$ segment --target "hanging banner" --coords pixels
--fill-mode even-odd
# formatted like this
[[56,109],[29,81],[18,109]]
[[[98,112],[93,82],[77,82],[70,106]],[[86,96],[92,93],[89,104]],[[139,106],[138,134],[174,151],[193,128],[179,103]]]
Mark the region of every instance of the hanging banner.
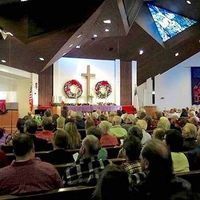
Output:
[[192,100],[192,105],[199,105],[200,103],[200,67],[191,67],[191,84]]

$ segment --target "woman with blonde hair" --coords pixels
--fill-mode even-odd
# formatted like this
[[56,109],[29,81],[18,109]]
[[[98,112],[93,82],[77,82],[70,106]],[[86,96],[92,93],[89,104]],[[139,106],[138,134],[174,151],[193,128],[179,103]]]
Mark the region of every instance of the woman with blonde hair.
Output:
[[144,145],[147,141],[151,140],[151,135],[146,131],[147,129],[147,122],[143,119],[141,119],[137,121],[136,124],[137,125],[142,129],[142,133],[143,137],[142,136],[141,144]]
[[128,131],[130,127],[136,124],[137,118],[132,114],[128,114],[124,115],[123,123],[124,122],[122,125],[122,127],[126,129]]
[[87,117],[85,121],[85,128],[87,133],[87,129],[93,126],[95,126],[95,122],[94,121],[91,117]]
[[106,147],[111,146],[115,146],[119,144],[117,137],[113,135],[109,134],[109,131],[112,126],[112,124],[110,122],[106,121],[100,121],[102,122],[98,125],[102,133],[100,140],[100,142],[101,146]]
[[72,149],[80,148],[81,144],[81,138],[80,133],[79,133],[77,128],[75,122],[69,122],[65,125],[64,130],[68,133],[69,137],[69,148]]
[[66,119],[62,116],[58,117],[56,121],[57,121],[57,129],[64,129]]
[[187,124],[183,127],[182,131],[182,135],[184,139],[183,148],[184,151],[188,151],[194,149],[196,146],[197,148],[197,128],[194,124],[190,123],[185,123]]
[[157,124],[157,128],[162,128],[166,130],[169,130],[170,128],[170,122],[168,118],[166,117],[160,117],[160,118]]

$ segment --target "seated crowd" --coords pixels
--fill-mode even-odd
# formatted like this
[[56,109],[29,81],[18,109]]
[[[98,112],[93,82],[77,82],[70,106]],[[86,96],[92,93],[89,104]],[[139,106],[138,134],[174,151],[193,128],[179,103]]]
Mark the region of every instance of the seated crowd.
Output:
[[[32,193],[44,192],[63,187],[78,186],[76,185],[96,186],[94,193],[92,198],[102,200],[112,199],[116,198],[135,199],[170,199],[174,196],[182,192],[188,192],[192,189],[190,183],[183,179],[177,177],[176,174],[186,172],[193,170],[200,169],[200,162],[198,158],[200,155],[199,113],[196,113],[192,110],[183,109],[180,113],[173,109],[169,112],[157,112],[154,117],[148,116],[144,110],[139,110],[136,115],[120,112],[102,113],[98,111],[83,114],[78,112],[63,110],[60,115],[52,115],[48,109],[43,117],[30,115],[18,120],[16,134],[7,134],[4,129],[0,128],[0,144],[3,148],[0,151],[0,194],[11,194],[18,195]],[[121,148],[117,157],[123,159],[123,163],[116,166],[108,156],[108,148],[117,147]],[[12,147],[15,158],[10,165],[6,159],[6,153],[2,150],[6,145]],[[54,165],[64,164],[70,163],[61,176],[56,169]],[[40,151],[49,151],[44,160],[36,157],[36,153]],[[68,150],[78,150],[72,155]]]

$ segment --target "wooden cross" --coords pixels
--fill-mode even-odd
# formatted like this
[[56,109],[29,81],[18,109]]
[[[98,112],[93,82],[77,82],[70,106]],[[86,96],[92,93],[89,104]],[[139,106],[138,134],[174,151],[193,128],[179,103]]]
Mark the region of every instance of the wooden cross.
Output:
[[90,88],[90,79],[91,77],[95,77],[95,74],[90,74],[90,65],[87,65],[87,72],[85,73],[83,73],[80,75],[86,78],[86,84],[87,88],[86,92],[87,100],[87,104],[89,102]]

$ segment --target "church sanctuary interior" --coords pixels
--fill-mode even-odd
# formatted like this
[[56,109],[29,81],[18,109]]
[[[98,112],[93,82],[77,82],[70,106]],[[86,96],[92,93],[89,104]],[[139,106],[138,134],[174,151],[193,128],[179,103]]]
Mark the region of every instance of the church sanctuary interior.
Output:
[[150,200],[165,199],[200,199],[200,188],[198,183],[200,176],[200,30],[200,0],[194,0],[51,0],[47,1],[37,0],[0,0],[0,199],[31,199],[56,200],[61,199],[78,200],[139,199]]

